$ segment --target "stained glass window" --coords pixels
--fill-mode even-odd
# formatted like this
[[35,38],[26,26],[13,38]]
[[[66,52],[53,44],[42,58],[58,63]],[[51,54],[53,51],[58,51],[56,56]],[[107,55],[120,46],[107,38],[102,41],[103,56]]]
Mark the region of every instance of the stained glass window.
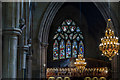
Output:
[[66,58],[70,58],[71,56],[71,43],[69,39],[66,44]]
[[59,26],[57,30],[59,32],[61,32],[61,28]]
[[74,40],[72,47],[72,57],[77,57],[77,42]]
[[58,43],[56,39],[53,45],[53,60],[59,59],[58,58]]
[[64,59],[65,57],[65,45],[64,40],[61,40],[60,45],[60,59]]
[[78,27],[74,21],[70,19],[68,19],[64,21],[63,20],[62,25],[60,25],[57,29],[53,38],[55,42],[54,41],[53,48],[53,60],[64,59],[66,58],[77,57],[78,54],[84,54],[84,46],[82,42],[83,38],[82,31],[81,33],[80,27]]
[[76,32],[80,32],[80,28],[78,27],[77,26]]
[[68,27],[69,26],[62,26],[62,28],[64,32],[67,31]]
[[80,41],[79,46],[79,54],[85,55],[84,54],[84,46],[82,41]]

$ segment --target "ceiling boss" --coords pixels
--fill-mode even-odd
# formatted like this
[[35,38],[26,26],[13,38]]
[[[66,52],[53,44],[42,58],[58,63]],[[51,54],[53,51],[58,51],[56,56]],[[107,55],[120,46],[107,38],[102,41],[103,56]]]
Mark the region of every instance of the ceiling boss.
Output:
[[115,37],[114,30],[113,32],[111,25],[112,27],[112,24],[111,19],[108,19],[107,25],[105,33],[105,35],[102,39],[101,37],[101,42],[99,46],[99,48],[102,52],[103,54],[101,55],[104,55],[108,57],[110,61],[111,59],[112,61],[112,57],[113,57],[117,54],[118,56],[118,51],[120,46],[118,42],[118,37]]

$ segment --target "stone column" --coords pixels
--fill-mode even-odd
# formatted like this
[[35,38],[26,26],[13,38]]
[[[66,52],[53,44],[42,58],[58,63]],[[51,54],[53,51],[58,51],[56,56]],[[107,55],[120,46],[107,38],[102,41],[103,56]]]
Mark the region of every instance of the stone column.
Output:
[[24,35],[23,32],[19,38],[19,43],[18,47],[19,45],[18,50],[18,72],[17,77],[19,78],[23,78],[23,61],[24,49]]
[[40,55],[41,53],[40,58],[41,58],[40,61],[41,65],[40,63],[40,78],[45,79],[46,78],[46,74],[47,62],[47,51],[48,43],[41,42],[41,51]]
[[17,49],[18,39],[18,35],[22,34],[21,33],[21,30],[16,28],[7,28],[9,29],[4,29],[3,32],[3,52],[2,57],[3,61],[2,59],[3,63],[2,68],[3,68],[2,73],[2,77],[5,78],[16,78],[17,76]]
[[13,2],[9,3],[3,3],[3,7],[1,8],[3,8],[2,17],[3,15],[2,20],[3,22],[2,23],[3,41],[2,46],[3,50],[2,55],[2,64],[3,62],[2,69],[3,67],[2,71],[3,75],[2,73],[2,78],[17,78],[17,51],[18,39],[18,35],[21,35],[22,31],[19,28],[19,21],[20,15],[19,11],[20,13],[19,6],[20,6],[19,3]]
[[27,73],[26,77],[30,79],[32,78],[32,55],[29,55],[28,53],[27,58],[27,62],[26,60],[27,64],[26,62],[27,67],[26,70],[27,68]]
[[22,62],[23,60],[22,64],[22,68],[23,78],[26,78],[26,67],[27,63],[26,65],[27,61],[26,62],[27,57],[26,59],[28,53],[29,47],[30,46],[25,45],[23,48],[22,46],[23,50],[23,55],[22,53],[23,57],[22,60],[23,58]]

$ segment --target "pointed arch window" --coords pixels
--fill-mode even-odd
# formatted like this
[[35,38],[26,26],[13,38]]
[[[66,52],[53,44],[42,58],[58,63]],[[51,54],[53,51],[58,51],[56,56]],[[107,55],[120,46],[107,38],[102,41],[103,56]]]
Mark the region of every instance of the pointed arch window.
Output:
[[82,41],[80,41],[79,46],[79,54],[85,55],[83,54],[84,52],[84,46]]
[[58,43],[56,39],[53,45],[53,54],[54,60],[58,59]]
[[64,59],[65,57],[65,45],[64,40],[61,40],[60,45],[60,59]]
[[73,41],[72,50],[72,57],[77,57],[77,44],[76,40]]
[[62,25],[58,27],[56,32],[55,33],[54,38],[53,36],[54,41],[53,48],[53,60],[64,59],[66,58],[77,57],[78,54],[84,54],[84,50],[83,39],[82,31],[81,33],[80,27],[76,26],[75,22],[73,20],[69,19],[68,19],[64,21],[63,21]]
[[70,58],[71,56],[71,43],[69,39],[66,44],[66,58]]

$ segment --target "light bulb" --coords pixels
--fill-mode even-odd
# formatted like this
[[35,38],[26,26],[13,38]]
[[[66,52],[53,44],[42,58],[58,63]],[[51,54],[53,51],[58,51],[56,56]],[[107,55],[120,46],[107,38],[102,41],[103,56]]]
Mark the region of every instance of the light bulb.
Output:
[[119,55],[119,53],[116,54]]
[[105,53],[106,55],[106,52]]
[[118,37],[115,38],[118,39]]
[[112,42],[111,43],[112,45]]
[[107,69],[105,72],[108,73]]
[[106,43],[105,44],[106,46]]

